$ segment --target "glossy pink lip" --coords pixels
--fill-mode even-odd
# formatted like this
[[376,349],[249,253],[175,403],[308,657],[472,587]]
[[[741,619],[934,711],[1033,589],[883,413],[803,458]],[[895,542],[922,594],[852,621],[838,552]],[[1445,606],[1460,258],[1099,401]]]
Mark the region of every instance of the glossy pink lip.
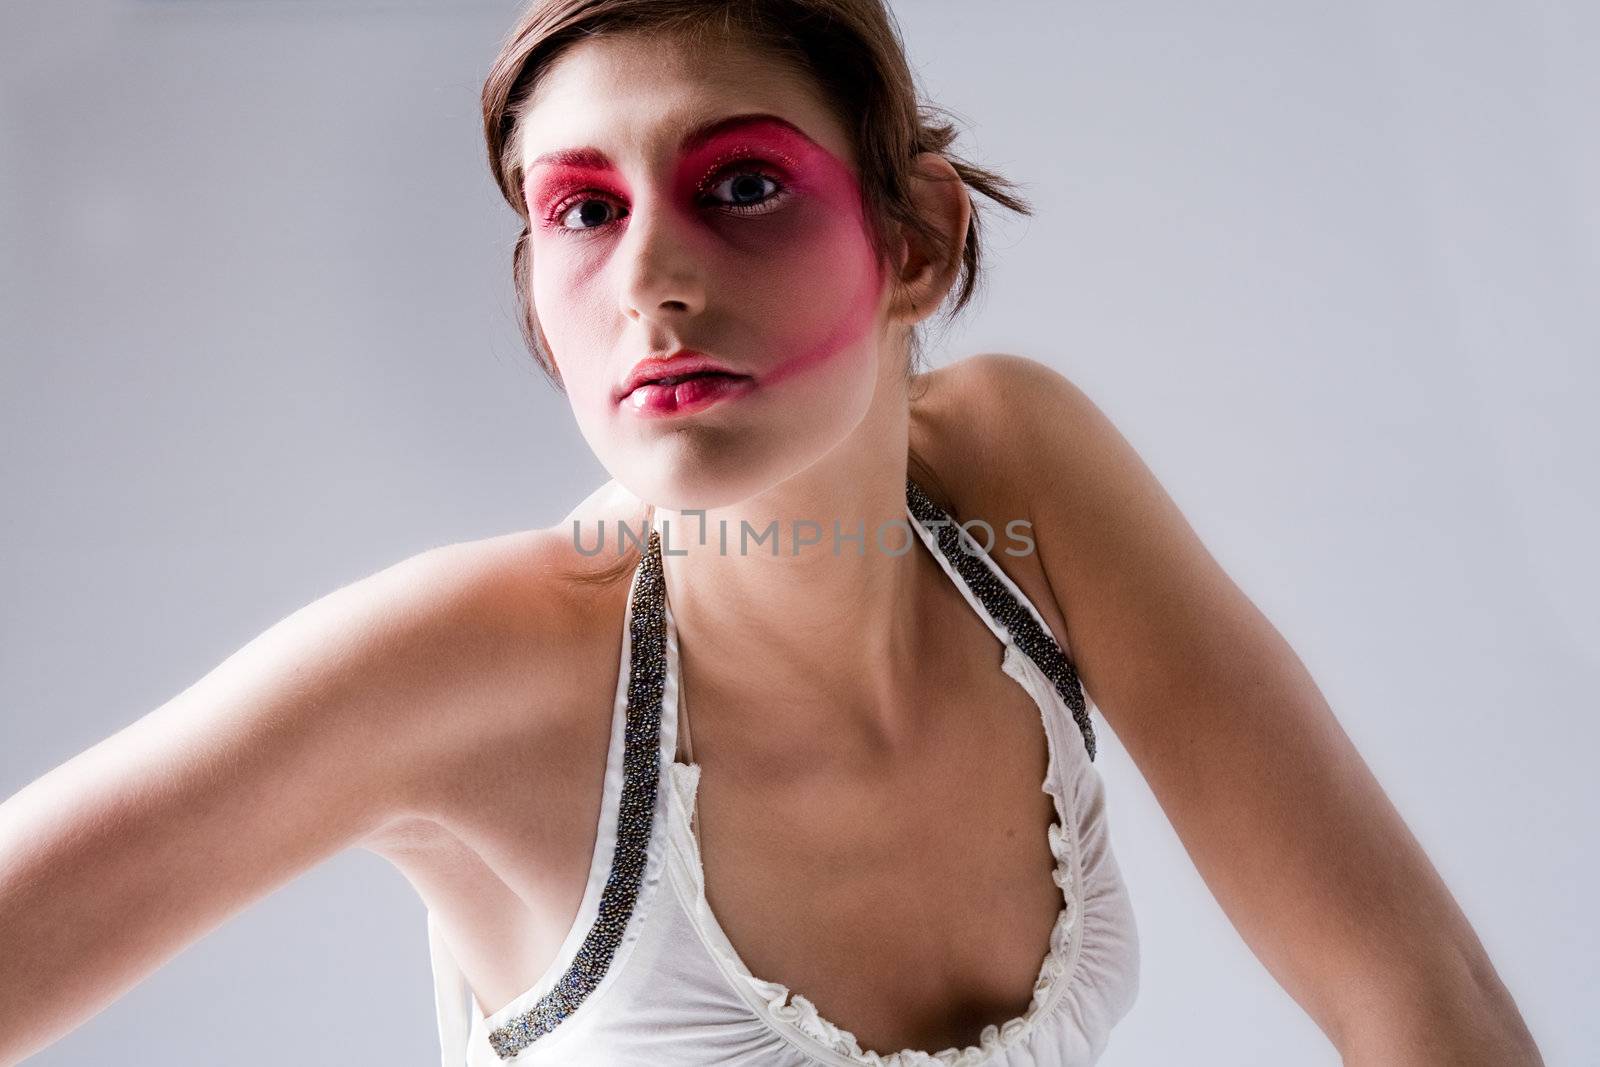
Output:
[[718,374],[687,379],[671,385],[647,382],[632,390],[618,405],[639,417],[658,418],[687,415],[700,411],[724,400],[743,395],[755,388],[755,380],[747,376],[731,377]]
[[619,403],[641,386],[667,377],[677,377],[704,372],[717,372],[736,376],[742,380],[750,380],[748,375],[743,375],[699,353],[688,350],[681,350],[667,357],[649,357],[637,363],[614,395],[614,399]]

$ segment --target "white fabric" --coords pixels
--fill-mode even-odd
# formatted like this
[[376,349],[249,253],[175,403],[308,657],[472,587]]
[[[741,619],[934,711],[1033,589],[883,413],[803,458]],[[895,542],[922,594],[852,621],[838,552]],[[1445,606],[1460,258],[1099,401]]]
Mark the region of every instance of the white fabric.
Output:
[[[1049,749],[1044,789],[1055,801],[1058,823],[1048,833],[1064,904],[1025,1015],[985,1028],[976,1045],[933,1052],[907,1050],[886,1054],[861,1049],[854,1036],[820,1017],[806,997],[751,975],[708,908],[692,819],[700,766],[677,763],[678,643],[670,603],[666,607],[667,665],[660,736],[661,777],[644,879],[625,936],[603,979],[573,1015],[512,1058],[501,1060],[486,1035],[531,1007],[560,977],[589,929],[610,866],[621,783],[632,595],[630,587],[598,838],[581,909],[556,959],[533,987],[487,1019],[428,915],[443,1067],[562,1065],[618,1067],[808,1067],[817,1063],[842,1067],[1078,1067],[1098,1060],[1116,1023],[1131,1009],[1139,986],[1139,944],[1133,909],[1110,844],[1104,789],[1072,714],[1047,677],[988,613],[907,506],[910,526],[1003,645],[1001,668],[1030,694],[1040,710]],[[962,539],[1048,633],[1042,617],[1005,573],[962,532]]]

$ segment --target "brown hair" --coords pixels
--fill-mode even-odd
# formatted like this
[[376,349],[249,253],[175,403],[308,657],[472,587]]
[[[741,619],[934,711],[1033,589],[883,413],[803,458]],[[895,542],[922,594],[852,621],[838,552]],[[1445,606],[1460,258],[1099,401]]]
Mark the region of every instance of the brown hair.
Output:
[[[952,254],[942,234],[919,215],[912,197],[912,160],[922,152],[943,153],[966,186],[1016,213],[1032,214],[1013,182],[949,152],[959,129],[946,110],[925,101],[908,64],[899,27],[883,0],[532,0],[509,33],[486,78],[481,98],[488,160],[501,193],[524,222],[512,255],[522,337],[542,370],[558,389],[563,389],[555,362],[544,343],[533,308],[528,270],[530,223],[522,193],[523,178],[518,131],[519,120],[542,74],[566,48],[589,37],[630,32],[670,32],[698,41],[738,35],[813,79],[851,137],[857,160],[858,180],[875,250],[885,263],[892,223],[905,226],[939,253]],[[947,321],[969,304],[980,282],[981,246],[979,213],[972,211]],[[909,458],[918,483],[938,493],[937,476],[914,454]],[[908,377],[923,363],[921,332],[912,330],[907,368]]]

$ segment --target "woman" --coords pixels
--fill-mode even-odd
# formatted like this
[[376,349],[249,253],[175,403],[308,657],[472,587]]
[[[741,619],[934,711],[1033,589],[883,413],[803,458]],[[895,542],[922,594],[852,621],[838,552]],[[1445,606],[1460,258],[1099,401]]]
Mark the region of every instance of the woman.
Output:
[[493,68],[483,95],[491,164],[525,226],[514,256],[528,339],[612,479],[556,527],[434,550],[329,595],[272,628],[178,697],[5,802],[0,911],[9,935],[0,1055],[7,1064],[59,1037],[228,916],[343,848],[366,847],[394,861],[427,903],[445,1064],[1081,1064],[1097,1059],[1138,990],[1138,929],[1112,850],[1085,686],[1145,775],[1211,887],[1252,948],[1352,1064],[1540,1063],[1537,1051],[1473,932],[1281,637],[1219,569],[1126,443],[1078,390],[1042,363],[994,354],[919,373],[917,326],[947,303],[959,310],[978,281],[980,241],[968,189],[1021,210],[1002,179],[948,155],[953,129],[929,121],[880,0],[547,0],[528,9]]

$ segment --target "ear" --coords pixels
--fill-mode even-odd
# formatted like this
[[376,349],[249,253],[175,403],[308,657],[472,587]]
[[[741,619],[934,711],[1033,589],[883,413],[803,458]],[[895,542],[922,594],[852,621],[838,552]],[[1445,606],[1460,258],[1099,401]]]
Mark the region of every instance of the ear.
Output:
[[940,248],[907,226],[900,226],[900,245],[895,275],[897,290],[891,309],[893,317],[909,326],[929,316],[940,305],[958,277],[973,207],[964,182],[948,159],[938,152],[923,152],[912,161],[911,194],[919,216],[946,241]]

